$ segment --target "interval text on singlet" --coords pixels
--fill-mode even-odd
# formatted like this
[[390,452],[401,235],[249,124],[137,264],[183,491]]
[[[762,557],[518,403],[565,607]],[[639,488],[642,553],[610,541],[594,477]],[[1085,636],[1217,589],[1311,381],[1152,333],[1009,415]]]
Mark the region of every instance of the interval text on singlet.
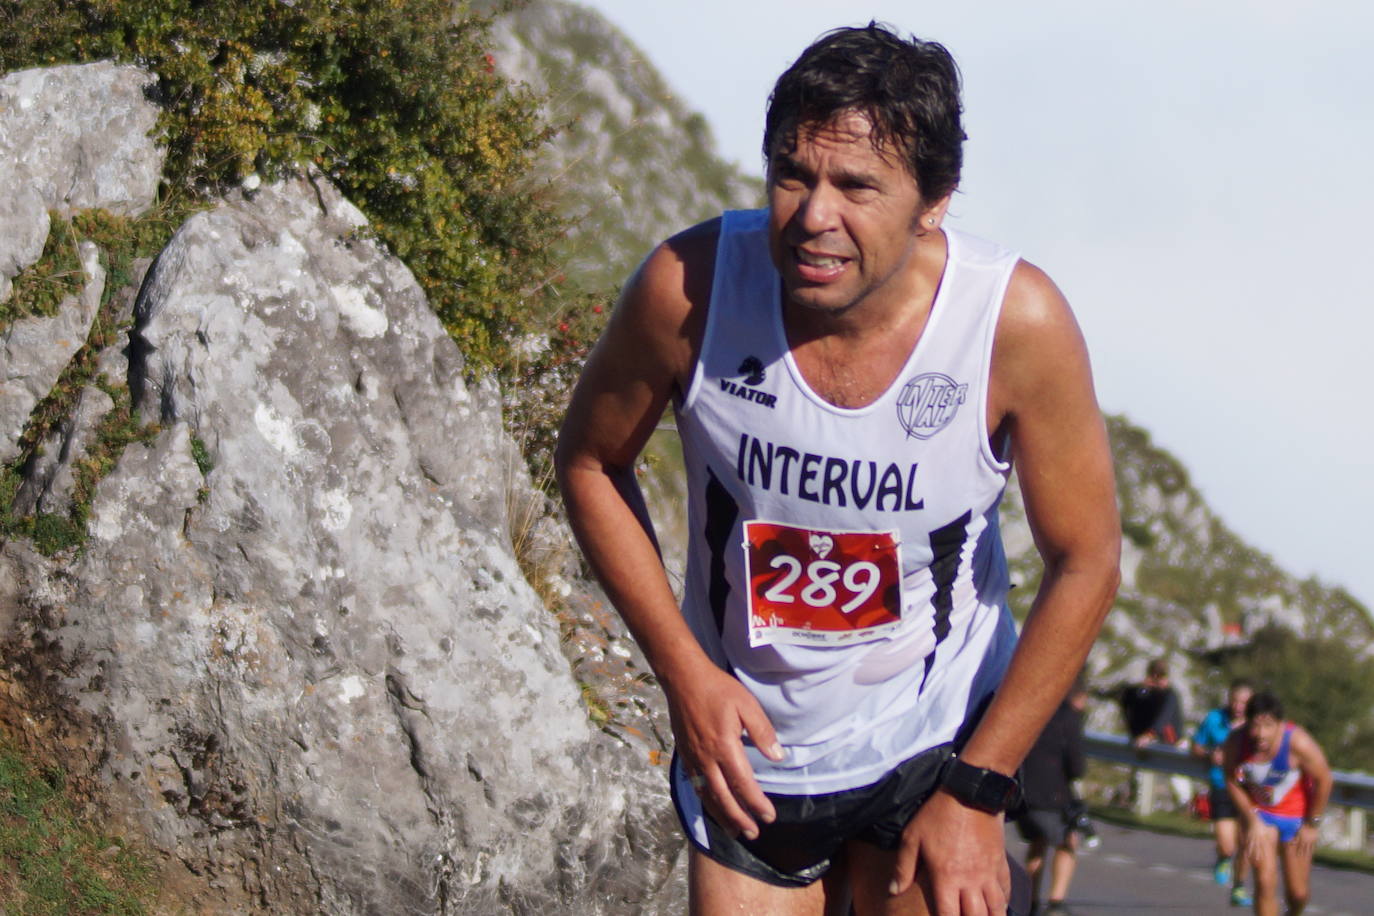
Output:
[[874,460],[848,459],[801,450],[787,445],[767,441],[743,432],[739,438],[736,467],[739,479],[750,486],[829,506],[850,507],[896,512],[922,510],[924,502],[917,489],[918,463],[900,464],[893,462],[882,464]]

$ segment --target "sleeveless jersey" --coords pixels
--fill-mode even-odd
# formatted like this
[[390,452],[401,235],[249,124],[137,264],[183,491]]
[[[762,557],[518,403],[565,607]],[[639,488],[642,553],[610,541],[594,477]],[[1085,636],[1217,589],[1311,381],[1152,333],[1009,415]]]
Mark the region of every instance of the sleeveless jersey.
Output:
[[1268,813],[1288,817],[1305,817],[1308,805],[1308,783],[1300,768],[1292,764],[1290,749],[1293,723],[1285,723],[1279,747],[1271,761],[1246,760],[1254,751],[1247,734],[1241,748],[1242,761],[1239,765],[1239,782],[1259,809]]
[[1004,673],[1017,636],[1004,602],[1009,580],[996,512],[1010,467],[989,448],[985,408],[996,319],[1017,257],[1013,252],[947,229],[948,253],[943,277],[920,339],[891,387],[866,407],[847,409],[828,403],[809,387],[791,356],[782,321],[780,281],[767,250],[767,210],[727,212],[722,218],[712,293],[698,363],[677,414],[688,478],[690,541],[683,612],[696,637],[717,664],[734,674],[760,701],[788,754],[780,764],[747,747],[760,786],[781,795],[826,793],[870,785],[903,760],[934,746],[965,737]]

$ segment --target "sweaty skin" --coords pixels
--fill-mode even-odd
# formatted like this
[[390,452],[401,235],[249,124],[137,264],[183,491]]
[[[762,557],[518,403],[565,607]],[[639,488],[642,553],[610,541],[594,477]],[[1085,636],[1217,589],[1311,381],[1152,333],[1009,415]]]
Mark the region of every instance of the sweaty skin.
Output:
[[[686,626],[663,570],[632,467],[670,398],[685,393],[701,342],[712,279],[718,224],[708,221],[661,244],[632,277],[574,392],[558,448],[558,469],[569,517],[589,562],[637,640],[664,689],[679,754],[688,772],[700,776],[702,801],[721,824],[751,838],[774,814],[744,755],[742,733],[775,760],[783,753],[760,705],[740,683],[711,662]],[[1116,590],[1120,539],[1110,453],[1081,334],[1061,293],[1041,271],[1023,261],[1013,272],[995,337],[987,421],[998,442],[1009,439],[1031,527],[1046,570],[1003,686],[961,755],[972,764],[1012,774],[1079,671]],[[769,164],[770,249],[782,280],[784,323],[795,361],[812,389],[841,407],[868,404],[891,385],[924,328],[944,267],[947,243],[939,228],[950,199],[924,201],[910,173],[888,149],[875,147],[866,118],[851,112],[822,125],[803,125],[792,148]],[[691,864],[693,913],[846,913],[851,893],[856,913],[986,916],[1004,913],[1010,888],[1000,816],[976,811],[939,790],[911,821],[896,853],[855,842],[827,878],[800,890],[773,887],[720,865],[694,850]]]

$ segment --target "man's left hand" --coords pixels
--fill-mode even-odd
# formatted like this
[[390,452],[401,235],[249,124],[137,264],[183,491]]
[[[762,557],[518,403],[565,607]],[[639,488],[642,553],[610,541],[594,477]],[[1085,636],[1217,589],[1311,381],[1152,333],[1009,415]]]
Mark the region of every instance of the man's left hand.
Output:
[[1295,850],[1300,856],[1311,857],[1315,849],[1319,833],[1318,828],[1314,825],[1304,822],[1299,828],[1294,840]]
[[1010,896],[1011,884],[1005,849],[1002,816],[989,814],[966,806],[944,791],[937,790],[921,808],[904,830],[890,889],[894,896],[906,892],[918,877],[933,916],[1004,916]]

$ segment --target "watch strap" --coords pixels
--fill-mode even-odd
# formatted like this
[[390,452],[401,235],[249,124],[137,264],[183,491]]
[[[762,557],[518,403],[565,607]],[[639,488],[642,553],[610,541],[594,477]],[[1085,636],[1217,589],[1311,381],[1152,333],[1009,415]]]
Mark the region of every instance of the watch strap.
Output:
[[988,813],[1001,813],[1020,805],[1022,794],[1020,784],[1016,778],[993,770],[972,765],[954,756],[947,761],[940,776],[940,785],[963,804]]

